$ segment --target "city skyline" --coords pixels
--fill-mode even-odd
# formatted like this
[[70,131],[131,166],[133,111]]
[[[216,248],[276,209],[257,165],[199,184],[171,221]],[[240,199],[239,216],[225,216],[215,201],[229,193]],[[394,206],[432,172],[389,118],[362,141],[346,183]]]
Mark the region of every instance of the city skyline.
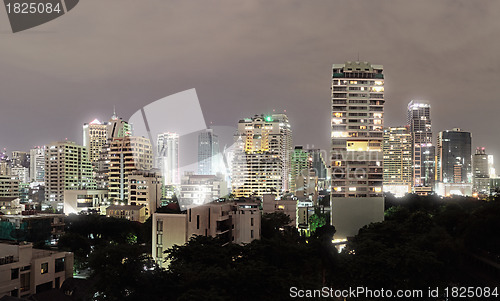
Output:
[[[0,17],[0,27],[6,44],[0,51],[2,106],[0,114],[0,148],[26,151],[35,146],[67,139],[81,144],[81,125],[94,119],[107,120],[116,106],[118,115],[127,119],[132,113],[159,98],[196,87],[207,124],[235,127],[240,118],[262,112],[287,111],[294,134],[294,145],[312,145],[316,148],[329,149],[329,77],[331,64],[358,60],[384,65],[387,80],[385,126],[400,126],[405,124],[406,104],[413,99],[426,99],[432,104],[433,133],[460,127],[472,133],[472,147],[485,146],[495,157],[500,157],[500,141],[494,140],[498,119],[494,116],[500,107],[495,90],[495,67],[500,63],[496,56],[500,46],[494,37],[500,26],[496,20],[500,4],[480,1],[473,3],[459,1],[391,3],[384,1],[374,3],[363,1],[350,5],[349,10],[338,2],[306,5],[301,3],[284,7],[277,4],[259,2],[227,6],[222,0],[199,16],[191,1],[176,6],[183,18],[168,14],[168,18],[158,12],[168,11],[168,3],[161,3],[157,13],[121,2],[122,10],[112,16],[115,20],[115,27],[104,26],[103,12],[96,12],[90,0],[76,9],[72,14],[15,36],[5,34],[8,27],[6,19]],[[129,13],[146,14],[150,14],[147,22],[131,31],[125,17]],[[202,33],[195,33],[193,25],[185,24],[184,19],[196,19],[199,24],[211,25]],[[349,22],[347,11],[360,15],[359,22]],[[84,21],[90,14],[101,17],[92,25]],[[166,19],[171,24],[188,28],[165,29]],[[116,4],[111,1],[99,4],[104,10]],[[25,45],[35,41],[38,47],[32,50]],[[185,42],[181,53],[177,46],[181,41]],[[127,37],[131,41],[139,38],[141,43],[126,42]],[[216,12],[220,21],[212,20]],[[349,28],[335,24],[351,24]],[[234,29],[223,25],[229,22]],[[342,36],[343,44],[336,43]]]

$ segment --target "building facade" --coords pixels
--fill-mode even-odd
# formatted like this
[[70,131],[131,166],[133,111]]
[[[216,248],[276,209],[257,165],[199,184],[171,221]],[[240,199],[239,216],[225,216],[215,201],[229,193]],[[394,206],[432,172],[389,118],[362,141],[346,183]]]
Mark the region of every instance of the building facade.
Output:
[[179,170],[179,136],[177,133],[173,133],[167,132],[158,135],[157,140],[157,168],[159,168],[162,174],[164,181],[164,185],[175,185],[180,183]]
[[143,137],[129,136],[119,138],[113,138],[110,145],[110,149],[108,154],[109,160],[109,175],[108,182],[109,198],[111,202],[118,201],[123,202],[127,202],[129,197],[128,190],[128,176],[138,170],[150,170],[153,166],[153,156],[152,147],[149,139]]
[[383,221],[384,205],[384,199],[382,190],[383,182],[383,155],[382,151],[383,137],[384,97],[384,82],[383,65],[373,65],[368,62],[347,62],[343,64],[334,64],[332,69],[331,102],[331,189],[331,221],[337,230],[336,237],[343,239],[357,234],[359,228],[369,223]]
[[145,211],[146,219],[155,212],[157,208],[161,206],[163,180],[159,171],[153,171],[136,171],[129,175],[128,180],[129,204],[145,207]]
[[30,181],[33,182],[42,182],[44,181],[45,171],[45,148],[44,146],[40,147],[40,146],[30,150]]
[[470,132],[465,132],[458,128],[451,130],[443,131],[439,133],[437,145],[438,149],[437,159],[438,161],[438,180],[443,183],[472,183],[472,167],[471,144],[471,136]]
[[173,214],[157,213],[153,215],[152,253],[154,259],[160,266],[165,268],[169,265],[165,260],[165,255],[163,252],[174,245],[183,245],[194,235],[217,237],[225,243],[246,244],[251,242],[255,239],[260,239],[261,219],[261,213],[259,209],[259,203],[250,201],[230,201],[228,202],[214,202],[189,209],[186,213]]
[[291,173],[292,133],[288,119],[285,114],[273,114],[268,116],[260,115],[256,115],[251,118],[246,118],[238,122],[238,131],[235,137],[235,145],[234,156],[232,160],[232,189],[233,193],[236,197],[261,196],[267,193],[273,192],[276,194],[289,191],[290,187]]
[[413,192],[421,194],[426,194],[433,190],[435,185],[435,173],[436,167],[435,154],[436,150],[433,144],[431,120],[431,106],[429,102],[424,100],[412,100],[408,105],[408,123],[412,138],[413,184]]
[[206,129],[199,134],[198,139],[198,174],[203,175],[214,175],[218,172],[223,171],[221,170],[219,143],[218,137],[213,131],[213,129]]
[[407,127],[389,127],[384,129],[383,159],[384,158],[383,166],[384,174],[383,172],[384,180],[383,184],[385,192],[389,192],[398,197],[404,196],[407,193],[411,193],[412,182],[413,178],[412,167],[412,136],[407,125]]
[[21,243],[17,244],[11,243],[0,243],[0,297],[7,296],[26,298],[31,295],[55,288],[59,289],[64,281],[73,276],[73,254],[69,252],[61,252],[48,250],[34,249],[32,243]]
[[95,183],[93,179],[91,163],[88,158],[88,153],[86,148],[73,142],[67,141],[62,142],[55,142],[46,146],[45,157],[45,201],[49,203],[53,208],[61,211],[63,210],[64,194],[64,190],[95,189]]

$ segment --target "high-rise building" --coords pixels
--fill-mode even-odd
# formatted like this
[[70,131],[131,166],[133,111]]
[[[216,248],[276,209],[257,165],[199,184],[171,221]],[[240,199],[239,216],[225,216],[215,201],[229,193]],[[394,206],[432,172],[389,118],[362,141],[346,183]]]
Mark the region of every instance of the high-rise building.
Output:
[[12,154],[12,167],[22,167],[29,168],[30,162],[30,157],[28,153],[27,152],[17,151],[13,151]]
[[[93,138],[95,146],[94,150],[98,152],[92,163],[94,167],[94,176],[98,189],[108,189],[109,183],[110,157],[110,145],[114,138],[122,138],[132,136],[132,126],[121,118],[118,118],[115,111],[108,122],[104,123],[106,127],[106,140],[105,144],[102,144],[103,140],[102,133],[102,126],[96,126],[96,132]],[[102,145],[100,149],[98,145]],[[92,140],[89,136],[89,141]]]
[[312,158],[308,152],[303,149],[303,146],[296,146],[292,153],[291,164],[291,174],[290,191],[295,194],[297,189],[304,188],[302,187],[296,187],[296,183],[299,176],[305,176],[309,174],[309,170],[312,166]]
[[220,166],[219,145],[218,136],[214,134],[213,129],[208,129],[201,132],[198,137],[198,174],[203,175],[214,175],[220,171]]
[[473,156],[473,191],[482,194],[490,195],[490,177],[496,177],[493,165],[493,156],[486,154],[485,147],[477,147],[475,153]]
[[288,121],[288,117],[284,114],[273,114],[268,116],[260,115],[256,115],[251,118],[246,118],[239,121],[237,134],[235,136],[236,141],[234,155],[232,162],[232,192],[238,197],[247,197],[253,195],[261,196],[267,193],[279,193],[289,191],[289,186],[291,175],[292,132]]
[[83,144],[87,149],[89,153],[89,158],[94,167],[99,158],[101,151],[104,146],[108,141],[108,128],[107,123],[101,123],[97,118],[91,122],[83,124]]
[[389,127],[384,129],[383,159],[383,165],[384,191],[389,192],[398,197],[404,196],[407,193],[411,193],[412,182],[413,178],[412,169],[412,136],[407,125],[406,127]]
[[43,146],[41,147],[39,146],[30,150],[30,181],[33,182],[42,182],[44,181],[45,171],[45,147]]
[[158,135],[157,142],[157,166],[160,170],[164,179],[164,185],[176,185],[180,183],[179,166],[179,135],[175,133],[166,132]]
[[91,164],[88,157],[88,153],[86,148],[73,142],[68,141],[56,142],[50,144],[45,147],[45,200],[55,209],[63,211],[64,191],[67,190],[90,189],[95,189],[95,182],[93,181]]
[[321,180],[325,180],[327,177],[327,167],[323,154],[322,154],[320,149],[306,149],[307,153],[308,152],[311,159],[311,169],[313,169],[317,177]]
[[443,131],[439,133],[437,145],[438,149],[437,159],[438,161],[438,180],[443,183],[472,183],[472,177],[471,136],[470,132],[465,132],[458,128],[454,128],[456,129]]
[[145,214],[146,218],[155,212],[157,208],[161,206],[162,190],[163,182],[159,171],[155,170],[149,171],[136,171],[129,175],[128,180],[129,204],[145,207]]
[[384,212],[384,199],[382,190],[383,178],[383,172],[382,168],[383,160],[382,146],[383,141],[384,87],[383,66],[358,61],[341,64],[333,64],[332,81],[331,150],[331,165],[332,169],[331,182],[331,221],[337,230],[336,237],[342,239],[356,235],[360,228],[372,222],[378,222],[383,220]]
[[0,198],[18,198],[20,194],[19,191],[19,180],[14,176],[0,175]]
[[153,166],[153,158],[152,147],[149,139],[143,137],[128,136],[114,139],[111,142],[110,149],[108,154],[109,158],[109,182],[108,186],[109,192],[109,199],[112,201],[117,201],[119,200],[125,202],[129,201],[128,188],[128,176],[138,170],[150,170]]
[[133,130],[131,124],[125,121],[121,118],[117,117],[115,110],[111,118],[107,123],[107,135],[108,141],[110,141],[115,138],[121,138],[134,135],[133,134]]
[[408,123],[410,131],[412,135],[412,141],[413,145],[412,150],[413,172],[413,189],[415,193],[426,194],[434,189],[436,164],[435,159],[435,147],[433,144],[430,112],[431,106],[428,101],[422,100],[412,100],[408,105]]

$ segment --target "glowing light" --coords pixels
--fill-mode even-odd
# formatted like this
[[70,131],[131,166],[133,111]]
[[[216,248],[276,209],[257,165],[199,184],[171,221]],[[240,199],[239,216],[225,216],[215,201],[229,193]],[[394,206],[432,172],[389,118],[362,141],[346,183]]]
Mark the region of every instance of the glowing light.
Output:
[[266,116],[265,119],[268,123],[269,122],[273,121],[272,117],[270,116]]

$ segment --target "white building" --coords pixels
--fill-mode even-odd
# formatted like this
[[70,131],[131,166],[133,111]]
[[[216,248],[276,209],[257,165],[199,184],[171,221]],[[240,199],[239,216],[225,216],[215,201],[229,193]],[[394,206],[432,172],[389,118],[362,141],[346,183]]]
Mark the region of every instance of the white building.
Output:
[[36,249],[33,248],[31,243],[22,243],[18,244],[12,243],[0,243],[0,297],[4,296],[25,297],[54,288],[59,289],[65,280],[73,276],[73,254],[69,252],[64,252]]
[[45,168],[45,147],[43,146],[41,147],[37,147],[30,150],[30,181],[33,182],[43,182],[44,180]]
[[158,135],[157,140],[157,166],[161,171],[164,181],[164,185],[175,185],[180,183],[179,170],[179,135],[175,133],[166,132]]
[[217,173],[222,171],[221,166],[221,158],[219,147],[219,142],[218,137],[213,131],[213,129],[206,129],[199,134],[198,139],[198,174],[203,175],[213,175]]
[[231,202],[215,202],[192,208],[185,213],[174,214],[160,213],[154,213],[153,219],[152,255],[155,260],[159,265],[165,268],[169,265],[165,261],[165,254],[162,253],[174,245],[183,245],[194,235],[211,236],[220,238],[226,243],[244,244],[249,243],[255,239],[260,239],[261,215],[259,208],[259,204],[255,202],[235,201]]
[[103,215],[107,214],[105,211],[106,207],[110,205],[108,198],[108,190],[64,190],[64,208],[63,210],[64,214],[78,214],[82,212],[90,213],[91,212],[97,212]]
[[383,141],[384,83],[383,66],[358,61],[341,64],[334,64],[332,69],[332,96],[331,133],[332,151],[331,156],[332,176],[331,204],[332,209],[331,220],[337,231],[336,238],[343,239],[356,235],[361,227],[370,223],[382,221],[384,216],[384,199],[382,190],[383,174],[382,166],[383,162],[382,145]]
[[64,190],[95,189],[95,183],[92,176],[92,169],[91,164],[88,158],[88,153],[86,148],[73,142],[67,141],[62,142],[55,142],[46,146],[45,157],[45,202],[51,205],[55,209],[63,211],[64,195]]
[[179,204],[183,210],[190,207],[202,205],[213,201],[228,194],[227,185],[222,174],[214,175],[196,175],[192,173],[186,173],[182,178],[180,187],[179,188]]

